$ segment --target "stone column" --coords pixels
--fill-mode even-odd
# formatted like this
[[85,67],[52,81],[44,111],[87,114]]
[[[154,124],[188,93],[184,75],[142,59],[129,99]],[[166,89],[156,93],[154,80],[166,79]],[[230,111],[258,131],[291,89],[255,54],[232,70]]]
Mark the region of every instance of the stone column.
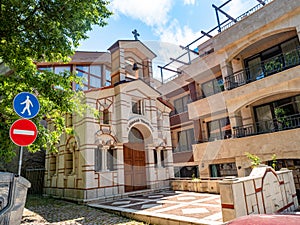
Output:
[[115,147],[117,152],[117,163],[116,167],[118,175],[118,194],[121,194],[125,192],[124,183],[125,185],[124,174],[124,160],[123,149],[123,145],[122,143],[118,143]]
[[154,147],[153,146],[149,144],[150,145],[145,145],[146,157],[146,168],[147,184],[151,189],[155,189],[157,178],[156,170],[154,164],[154,158],[153,151]]
[[229,116],[231,128],[238,126],[242,126],[243,125],[242,122],[242,118],[240,110],[239,112],[229,113]]
[[229,86],[229,84],[226,80],[226,76],[227,77],[233,74],[233,71],[232,64],[229,62],[224,61],[220,63],[222,75],[224,82],[224,88],[227,90]]
[[168,178],[174,178],[174,172],[173,157],[172,147],[170,146],[168,147],[166,147],[167,153],[167,159],[165,163],[165,167],[167,168]]
[[102,171],[108,171],[107,166],[107,152],[109,148],[109,146],[103,146],[102,149]]
[[157,155],[157,167],[160,168],[162,167],[161,158],[161,152],[162,148],[160,147],[156,149]]

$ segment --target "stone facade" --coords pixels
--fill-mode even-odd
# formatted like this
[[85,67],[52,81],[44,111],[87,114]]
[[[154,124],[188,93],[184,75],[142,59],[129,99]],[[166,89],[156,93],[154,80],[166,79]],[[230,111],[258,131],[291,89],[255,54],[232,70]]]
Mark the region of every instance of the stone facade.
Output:
[[[169,119],[170,108],[160,98],[160,94],[149,85],[151,78],[151,60],[155,55],[139,41],[118,41],[110,48],[112,59],[111,63],[112,73],[112,86],[89,90],[85,92],[85,102],[93,109],[99,111],[99,116],[95,117],[92,110],[88,111],[84,116],[72,115],[67,116],[67,122],[75,128],[75,136],[64,135],[61,139],[58,154],[46,154],[45,194],[62,198],[85,202],[99,200],[105,200],[113,198],[118,198],[131,194],[162,189],[170,186],[169,179],[174,177]],[[143,65],[147,64],[142,72],[132,70],[128,62],[138,62]]]

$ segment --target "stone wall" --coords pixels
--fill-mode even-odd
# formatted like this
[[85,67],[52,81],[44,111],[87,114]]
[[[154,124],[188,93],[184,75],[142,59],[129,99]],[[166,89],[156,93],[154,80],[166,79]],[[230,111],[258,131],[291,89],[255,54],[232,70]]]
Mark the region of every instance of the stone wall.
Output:
[[221,180],[172,180],[171,183],[172,190],[177,191],[183,191],[202,192],[218,194],[220,193],[219,182]]
[[225,179],[219,183],[220,187],[223,221],[228,221],[238,217],[253,214],[268,214],[277,213],[285,211],[295,211],[298,207],[296,192],[292,171],[288,170],[274,171],[271,167],[265,166],[260,166],[252,170],[250,176],[241,178]]

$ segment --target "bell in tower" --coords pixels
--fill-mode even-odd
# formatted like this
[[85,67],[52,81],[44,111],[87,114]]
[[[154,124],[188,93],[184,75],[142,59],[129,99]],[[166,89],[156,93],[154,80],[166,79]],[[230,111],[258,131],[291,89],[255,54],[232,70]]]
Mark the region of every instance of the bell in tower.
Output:
[[152,61],[156,56],[148,47],[138,40],[120,40],[116,42],[108,49],[111,53],[111,64],[112,68],[111,73],[111,77],[112,85],[115,85],[121,82],[131,81],[137,79],[143,79],[146,83],[150,83],[151,78],[153,77],[152,70]]

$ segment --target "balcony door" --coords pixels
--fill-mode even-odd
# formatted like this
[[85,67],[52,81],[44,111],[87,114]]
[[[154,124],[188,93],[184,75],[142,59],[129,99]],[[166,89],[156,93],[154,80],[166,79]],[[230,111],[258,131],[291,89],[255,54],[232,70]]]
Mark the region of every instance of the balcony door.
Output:
[[268,76],[283,70],[284,69],[289,68],[298,64],[300,60],[300,56],[299,47],[300,45],[298,37],[296,37],[276,45],[246,59],[245,58],[245,63],[247,75],[247,82],[249,82],[261,79],[266,76]]
[[258,133],[266,133],[270,132],[275,129],[274,128],[273,118],[272,111],[272,106],[268,104],[269,105],[265,105],[257,107],[255,109],[256,118],[257,124],[256,128]]
[[255,116],[256,122],[256,128],[258,133],[263,133],[275,131],[285,129],[299,127],[300,125],[300,95],[296,96],[290,97],[271,102],[260,106],[254,107]]
[[246,62],[247,68],[248,66],[247,76],[247,80],[250,81],[256,80],[262,78],[264,76],[261,64],[261,57],[259,56],[255,56],[255,57]]

